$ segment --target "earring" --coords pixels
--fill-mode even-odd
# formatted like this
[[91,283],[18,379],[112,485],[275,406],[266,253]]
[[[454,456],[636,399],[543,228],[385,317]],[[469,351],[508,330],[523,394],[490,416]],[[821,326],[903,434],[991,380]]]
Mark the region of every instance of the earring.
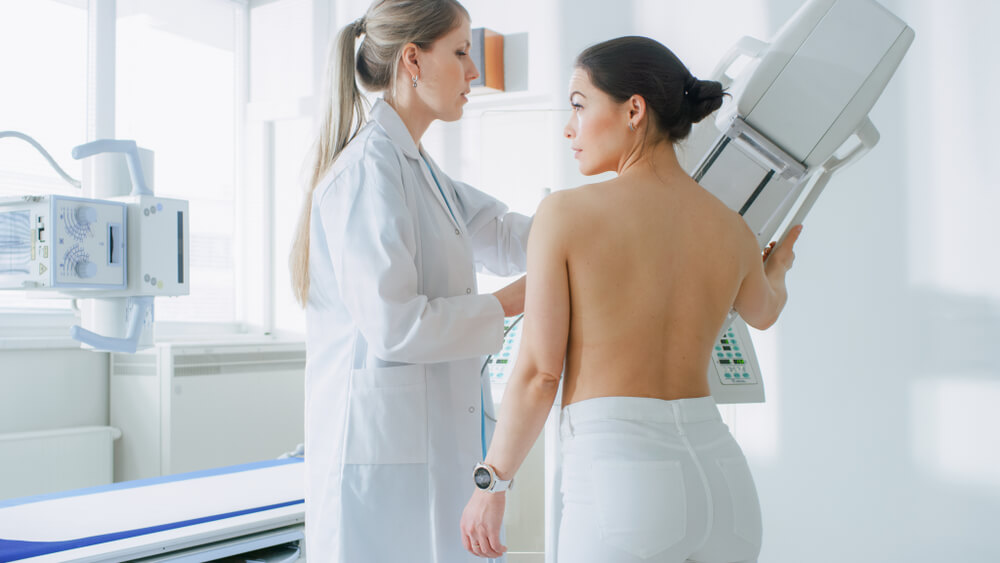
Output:
[[412,85],[415,89],[418,85],[418,81],[416,76],[412,76]]
[[630,121],[629,120],[628,124],[630,131],[634,132],[635,130],[633,123]]

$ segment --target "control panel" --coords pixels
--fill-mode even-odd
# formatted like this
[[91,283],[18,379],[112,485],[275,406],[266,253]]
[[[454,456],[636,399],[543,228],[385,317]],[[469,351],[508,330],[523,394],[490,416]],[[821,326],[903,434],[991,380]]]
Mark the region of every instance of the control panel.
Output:
[[486,367],[488,378],[491,384],[493,399],[498,404],[502,399],[504,391],[513,371],[520,346],[522,330],[522,316],[504,318],[504,330],[505,336],[502,348],[496,353],[489,357]]
[[120,202],[57,196],[28,196],[20,198],[10,198],[0,201],[0,289],[27,289],[60,288],[117,290],[127,286],[126,205]]
[[737,317],[730,327],[722,331],[714,347],[708,371],[708,378],[711,392],[717,403],[744,403],[764,401],[764,392],[758,364],[747,325]]

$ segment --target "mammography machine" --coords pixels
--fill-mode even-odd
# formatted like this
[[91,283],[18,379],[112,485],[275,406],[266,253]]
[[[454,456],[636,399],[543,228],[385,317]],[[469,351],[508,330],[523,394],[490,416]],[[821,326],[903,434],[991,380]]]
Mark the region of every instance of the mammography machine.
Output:
[[[0,289],[50,291],[86,300],[82,315],[83,326],[72,326],[71,336],[92,349],[130,353],[152,345],[153,299],[158,296],[176,296],[189,294],[188,205],[184,200],[155,197],[144,173],[139,150],[134,141],[101,140],[74,147],[73,156],[77,159],[93,157],[84,187],[90,197],[71,197],[51,195],[0,198]],[[148,170],[151,166],[151,153],[146,151]]]
[[[715,68],[712,79],[721,81],[732,97],[720,110],[716,118],[696,130],[686,152],[701,158],[686,164],[692,177],[745,219],[763,249],[782,226],[800,224],[834,174],[863,156],[879,141],[879,134],[867,116],[913,41],[914,30],[873,0],[813,0],[805,4],[778,32],[769,44],[747,37],[739,41]],[[708,370],[712,392],[718,403],[760,402],[764,400],[762,380],[746,326],[734,313],[719,339]],[[734,79],[726,73],[741,56],[750,60]]]

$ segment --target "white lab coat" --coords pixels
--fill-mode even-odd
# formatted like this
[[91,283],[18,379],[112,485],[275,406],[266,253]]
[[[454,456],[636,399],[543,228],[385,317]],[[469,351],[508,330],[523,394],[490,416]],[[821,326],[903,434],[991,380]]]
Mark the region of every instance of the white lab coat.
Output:
[[371,110],[370,120],[340,156],[313,196],[310,242],[311,287],[307,307],[306,424],[306,551],[309,561],[353,563],[446,563],[482,561],[463,550],[459,526],[461,513],[473,490],[472,468],[483,456],[480,404],[494,417],[488,380],[480,379],[483,356],[501,349],[504,313],[494,296],[477,294],[476,266],[504,276],[524,272],[530,218],[509,212],[501,202],[464,184],[451,180],[428,158],[448,202],[442,196],[404,123],[390,105],[379,99]]

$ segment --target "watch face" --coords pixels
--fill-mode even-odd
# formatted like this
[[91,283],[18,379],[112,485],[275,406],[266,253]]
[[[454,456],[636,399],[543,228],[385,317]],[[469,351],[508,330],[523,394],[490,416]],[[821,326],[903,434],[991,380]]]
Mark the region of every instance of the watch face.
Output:
[[481,489],[486,489],[490,486],[491,482],[491,475],[489,471],[485,468],[480,467],[474,471],[474,477],[476,486]]

